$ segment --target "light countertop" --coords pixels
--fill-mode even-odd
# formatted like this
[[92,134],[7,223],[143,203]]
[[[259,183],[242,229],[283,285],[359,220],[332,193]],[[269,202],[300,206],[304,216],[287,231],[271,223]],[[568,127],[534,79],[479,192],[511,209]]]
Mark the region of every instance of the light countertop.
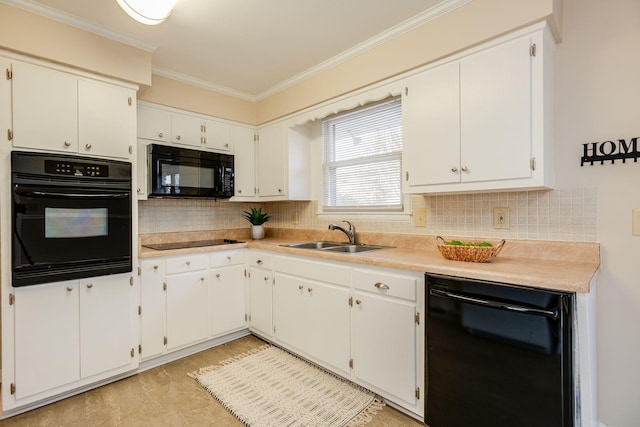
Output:
[[239,239],[247,242],[218,246],[159,251],[139,246],[140,259],[164,256],[172,256],[241,248],[245,247],[293,255],[309,256],[314,258],[454,276],[548,289],[584,293],[588,293],[599,268],[599,243],[532,241],[516,240],[508,241],[499,255],[489,263],[477,263],[448,260],[442,257],[437,249],[434,236],[390,235],[371,233],[358,233],[359,242],[395,247],[352,254],[292,248],[281,245],[316,240],[340,241],[342,236],[314,230],[296,230],[274,229],[262,240],[252,240],[241,230],[218,232],[169,233],[142,235],[139,240],[141,245],[145,242],[203,240],[213,237]]

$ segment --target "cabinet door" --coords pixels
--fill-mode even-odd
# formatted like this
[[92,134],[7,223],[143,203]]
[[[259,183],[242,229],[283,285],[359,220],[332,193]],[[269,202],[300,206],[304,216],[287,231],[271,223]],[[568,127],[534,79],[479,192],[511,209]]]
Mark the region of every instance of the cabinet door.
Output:
[[13,130],[13,146],[18,147],[59,151],[77,152],[78,146],[78,120],[77,77],[68,74],[33,65],[16,62],[12,66]]
[[530,177],[531,143],[531,60],[529,35],[486,50],[462,59],[460,63],[461,99],[461,167],[466,167],[468,171],[461,176],[462,182],[517,179]]
[[306,289],[312,289],[313,282],[303,279],[275,272],[275,283],[273,287],[273,314],[274,336],[285,344],[303,352],[310,353],[310,342],[315,339],[310,330],[311,324],[311,315],[310,310],[311,300]]
[[283,123],[276,123],[259,129],[259,137],[257,153],[258,189],[259,197],[286,196],[285,178],[287,166],[285,156],[285,151],[286,143]]
[[167,349],[170,350],[205,340],[209,334],[209,293],[206,270],[167,276],[166,309]]
[[251,328],[270,336],[272,332],[272,277],[270,271],[252,267],[250,270],[250,306]]
[[308,352],[324,362],[345,373],[349,373],[350,338],[349,327],[350,323],[349,294],[349,289],[337,286],[316,282],[309,285],[305,291],[311,302],[309,312],[310,322],[307,334],[311,337]]
[[15,366],[16,400],[78,380],[80,376],[79,329],[78,307],[79,301],[78,282],[74,280],[49,284],[15,288]]
[[98,82],[80,80],[78,84],[79,122],[78,136],[79,140],[79,153],[129,159],[129,150],[133,143],[133,122],[135,118],[134,102],[136,94],[133,90]]
[[233,130],[235,172],[234,191],[236,197],[254,197],[256,194],[256,171],[255,140],[254,142],[255,131],[250,128],[235,126]]
[[416,403],[415,390],[417,385],[416,344],[415,304],[407,302],[355,292],[352,316],[352,356],[354,360],[354,373],[356,378],[381,389],[412,405]]
[[214,336],[246,327],[245,314],[246,316],[244,264],[211,270],[211,335]]
[[215,121],[209,120],[205,122],[205,135],[203,148],[217,151],[230,152],[232,153],[234,148],[232,138],[232,126],[228,124]]
[[167,142],[169,137],[170,127],[169,113],[165,111],[155,109],[144,106],[138,106],[137,111],[137,136],[140,138],[163,142]]
[[84,378],[115,369],[125,367],[132,364],[134,359],[131,353],[134,347],[132,336],[132,317],[134,309],[131,303],[131,297],[132,287],[129,282],[130,274],[98,277],[80,280],[80,341],[81,375]]
[[148,196],[149,180],[148,157],[147,155],[148,145],[142,139],[138,139],[137,146],[136,161],[137,169],[136,180],[137,186],[136,191],[138,200],[147,200]]
[[405,170],[405,187],[408,193],[413,187],[427,185],[460,182],[460,145],[459,62],[452,62],[424,72],[410,78],[406,82],[407,89],[403,101],[403,166]]
[[171,115],[172,142],[177,144],[186,145],[199,148],[202,146],[202,130],[203,122],[198,118],[175,114]]
[[164,292],[163,287],[165,279],[165,275],[164,262],[160,260],[152,260],[142,260],[141,265],[141,357],[143,359],[162,354],[164,349],[164,338],[165,334],[164,315]]

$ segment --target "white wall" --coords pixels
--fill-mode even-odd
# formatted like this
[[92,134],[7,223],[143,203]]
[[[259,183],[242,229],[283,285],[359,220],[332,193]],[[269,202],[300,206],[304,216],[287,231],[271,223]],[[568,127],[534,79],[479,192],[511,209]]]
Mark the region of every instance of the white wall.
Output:
[[563,41],[556,50],[555,95],[556,186],[561,189],[579,186],[592,186],[598,189],[598,238],[601,243],[601,270],[598,282],[598,305],[597,338],[599,419],[607,425],[618,427],[640,427],[640,237],[631,236],[631,209],[640,207],[640,161],[579,167],[583,143],[640,137],[640,0],[565,0]]

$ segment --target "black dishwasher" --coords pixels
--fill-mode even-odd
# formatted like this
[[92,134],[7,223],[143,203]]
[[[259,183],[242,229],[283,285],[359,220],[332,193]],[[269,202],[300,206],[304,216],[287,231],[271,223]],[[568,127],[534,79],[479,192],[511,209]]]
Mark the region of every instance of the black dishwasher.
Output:
[[426,394],[425,422],[431,427],[512,427],[568,427],[574,425],[574,399],[572,353],[572,319],[574,294],[521,287],[454,277],[426,274],[427,292],[426,355]]

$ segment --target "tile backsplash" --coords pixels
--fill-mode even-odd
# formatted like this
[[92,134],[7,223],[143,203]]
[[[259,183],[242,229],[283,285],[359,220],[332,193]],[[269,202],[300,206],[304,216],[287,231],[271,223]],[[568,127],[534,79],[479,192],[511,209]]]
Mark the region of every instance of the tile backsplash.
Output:
[[[422,208],[426,210],[427,227],[415,227],[411,221],[354,221],[359,231],[413,234],[541,240],[584,241],[597,241],[597,190],[593,188],[576,188],[576,189],[445,195],[411,196],[412,209]],[[306,229],[326,229],[331,221],[317,218],[317,201],[301,202],[239,203],[226,201],[181,199],[153,199],[139,202],[139,233],[151,233],[227,229],[249,227],[240,214],[251,207],[262,205],[272,217],[266,227]],[[510,229],[493,229],[493,207],[509,207]]]

